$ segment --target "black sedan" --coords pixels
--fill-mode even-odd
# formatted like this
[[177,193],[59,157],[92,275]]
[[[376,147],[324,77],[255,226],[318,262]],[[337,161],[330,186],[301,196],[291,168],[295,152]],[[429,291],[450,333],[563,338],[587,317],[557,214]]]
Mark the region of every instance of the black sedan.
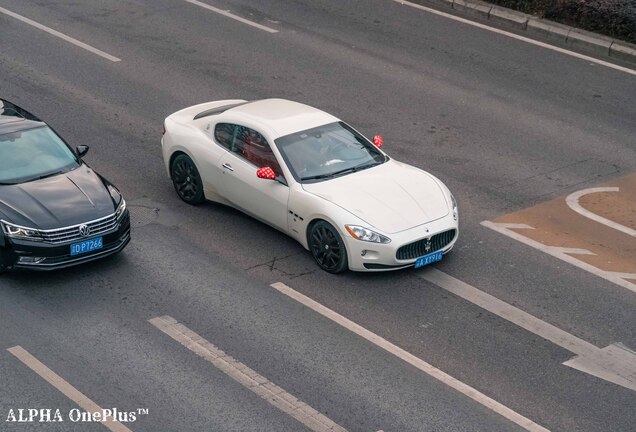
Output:
[[21,108],[5,100],[0,99],[0,224],[2,229],[0,236],[0,271],[11,269],[27,269],[50,270],[66,267],[104,257],[122,250],[130,241],[130,222],[125,200],[118,189],[86,165],[81,158],[88,150],[87,146],[78,146],[75,151],[43,121]]

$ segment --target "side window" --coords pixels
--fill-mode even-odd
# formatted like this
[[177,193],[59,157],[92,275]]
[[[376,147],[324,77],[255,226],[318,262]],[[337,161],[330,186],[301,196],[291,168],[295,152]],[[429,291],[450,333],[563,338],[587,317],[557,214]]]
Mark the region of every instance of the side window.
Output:
[[214,137],[217,142],[221,145],[229,150],[231,150],[234,133],[235,125],[227,123],[218,123],[215,127],[214,133]]
[[270,146],[265,138],[258,132],[250,128],[237,125],[236,138],[234,144],[235,146],[234,151],[255,165],[259,168],[269,166],[277,176],[282,176],[282,171]]

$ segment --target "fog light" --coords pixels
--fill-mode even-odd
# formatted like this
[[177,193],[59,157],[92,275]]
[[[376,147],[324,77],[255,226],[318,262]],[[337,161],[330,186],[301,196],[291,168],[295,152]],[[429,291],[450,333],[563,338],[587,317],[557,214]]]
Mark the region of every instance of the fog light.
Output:
[[19,257],[18,262],[20,264],[36,264],[40,263],[45,260],[45,257],[36,257],[26,256],[23,256]]
[[367,250],[362,250],[361,252],[361,256],[365,256],[367,254]]

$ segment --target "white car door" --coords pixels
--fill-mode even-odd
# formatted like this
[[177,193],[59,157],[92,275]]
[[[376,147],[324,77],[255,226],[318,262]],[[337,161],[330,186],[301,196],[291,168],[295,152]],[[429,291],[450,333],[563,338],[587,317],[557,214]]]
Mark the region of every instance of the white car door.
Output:
[[277,180],[262,179],[257,177],[256,173],[257,169],[269,165],[284,183],[280,167],[266,140],[257,131],[241,126],[237,126],[238,130],[235,136],[233,151],[226,154],[217,162],[222,172],[218,187],[219,193],[239,209],[287,233],[289,187]]

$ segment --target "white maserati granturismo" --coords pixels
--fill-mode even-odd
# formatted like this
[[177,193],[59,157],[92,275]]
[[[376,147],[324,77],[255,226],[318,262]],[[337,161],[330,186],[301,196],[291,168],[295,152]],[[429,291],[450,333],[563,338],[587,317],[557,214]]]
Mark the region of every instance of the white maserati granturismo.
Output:
[[185,108],[165,118],[162,148],[165,167],[180,198],[188,204],[198,204],[207,199],[234,207],[294,238],[310,251],[318,265],[327,272],[393,270],[412,266],[419,267],[439,261],[454,245],[458,236],[458,207],[453,195],[439,179],[421,169],[393,160],[381,150],[382,138],[378,135],[371,141],[334,116],[306,105],[282,99],[269,99],[257,101],[229,100],[216,101]]

